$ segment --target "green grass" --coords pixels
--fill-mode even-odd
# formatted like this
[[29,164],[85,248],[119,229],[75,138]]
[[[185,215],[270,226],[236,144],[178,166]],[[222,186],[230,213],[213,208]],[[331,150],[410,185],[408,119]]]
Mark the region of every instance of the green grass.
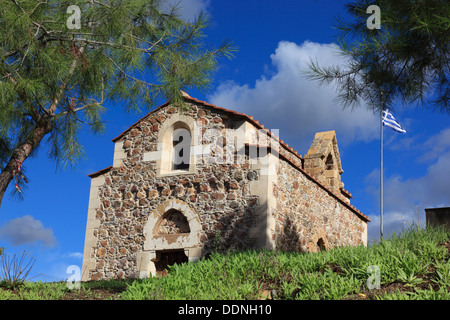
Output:
[[[406,231],[369,247],[348,247],[308,254],[267,251],[230,252],[225,254],[214,254],[208,259],[203,259],[197,262],[171,266],[167,276],[131,281],[122,281],[116,280],[82,283],[79,290],[69,290],[64,282],[50,284],[44,283],[26,282],[13,290],[0,282],[0,299],[123,299],[132,300],[155,299],[224,300],[233,299],[259,299],[267,297],[269,292],[272,299],[292,300],[317,299],[326,300],[359,299],[401,300],[428,299],[433,300],[450,299],[450,231],[440,228],[423,230],[412,227]],[[378,266],[380,273],[380,288],[371,290],[367,286],[367,281],[371,275],[368,271],[369,266]]]
[[[121,295],[123,299],[260,299],[263,292],[271,291],[273,299],[329,299],[336,300],[359,297],[369,297],[375,299],[449,299],[450,275],[449,249],[445,244],[449,245],[450,233],[444,229],[436,229],[418,230],[415,226],[410,229],[370,247],[352,247],[338,248],[320,253],[306,254],[266,251],[231,252],[226,254],[215,254],[209,259],[190,264],[176,265],[172,266],[167,276],[134,281]],[[378,266],[380,273],[380,289],[368,290],[367,281],[371,273],[366,272],[373,265]],[[395,285],[398,291],[392,292],[391,287]]]
[[100,280],[80,283],[80,288],[70,290],[68,287],[66,282],[54,282],[50,283],[46,282],[38,282],[26,281],[16,286],[12,286],[5,281],[0,281],[0,300],[103,300],[120,299],[120,292],[126,290],[128,284],[130,284],[133,280]]

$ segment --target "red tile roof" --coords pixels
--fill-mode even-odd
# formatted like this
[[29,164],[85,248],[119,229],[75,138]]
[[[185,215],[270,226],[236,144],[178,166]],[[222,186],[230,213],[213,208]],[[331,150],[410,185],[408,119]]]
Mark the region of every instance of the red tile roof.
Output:
[[[278,137],[274,135],[267,129],[261,124],[251,116],[228,109],[211,104],[207,102],[196,99],[191,97],[187,94],[183,93],[185,99],[192,102],[197,103],[210,108],[216,111],[222,111],[226,113],[231,114],[243,118],[251,123],[257,127],[266,131],[269,136],[279,141],[280,145],[297,157],[302,160],[304,159],[299,153]],[[122,138],[123,136],[137,125],[144,119],[149,116],[156,111],[169,105],[171,101],[168,101],[150,112],[115,138],[111,141],[115,142]]]
[[113,166],[107,166],[109,167],[100,170],[94,173],[88,175],[89,177],[94,178],[108,172],[109,170],[113,168]]
[[[347,207],[361,218],[367,222],[370,222],[370,219],[368,217],[358,210],[353,206],[343,200],[337,195],[315,179],[307,172],[296,164],[291,161],[286,157],[279,153],[275,150],[269,146],[262,146],[258,145],[246,144],[246,146],[255,146],[259,148],[263,147],[268,148],[268,153],[272,153],[272,154],[276,153],[276,155],[282,158],[292,166],[304,174],[306,178],[307,178],[318,185],[318,186],[324,190],[345,206]],[[348,193],[348,197],[352,197],[350,193]],[[345,189],[340,189],[343,190]]]

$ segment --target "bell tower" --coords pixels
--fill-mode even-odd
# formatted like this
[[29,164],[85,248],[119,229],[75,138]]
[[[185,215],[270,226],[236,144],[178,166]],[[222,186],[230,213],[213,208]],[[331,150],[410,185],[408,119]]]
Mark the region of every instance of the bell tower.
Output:
[[341,179],[341,175],[343,172],[335,131],[318,132],[316,134],[310,148],[304,158],[304,169],[314,178],[337,195],[341,196],[344,185]]

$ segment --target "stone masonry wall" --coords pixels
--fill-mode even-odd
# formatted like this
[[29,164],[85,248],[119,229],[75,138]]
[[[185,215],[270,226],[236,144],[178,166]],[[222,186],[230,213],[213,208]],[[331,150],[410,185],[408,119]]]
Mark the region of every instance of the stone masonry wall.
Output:
[[[106,183],[98,189],[100,205],[95,214],[100,226],[93,230],[97,245],[91,252],[89,258],[96,260],[95,267],[90,272],[88,279],[128,278],[137,276],[136,262],[138,253],[142,252],[145,239],[144,228],[150,215],[160,204],[169,199],[178,199],[186,203],[199,217],[202,224],[201,241],[202,254],[204,255],[213,250],[224,250],[250,248],[254,246],[254,239],[249,236],[250,230],[257,223],[254,209],[258,203],[258,197],[250,194],[249,182],[259,179],[259,171],[250,169],[249,163],[236,164],[197,164],[197,174],[157,177],[156,161],[142,161],[144,152],[156,151],[158,131],[166,118],[178,110],[169,106],[160,109],[141,121],[121,138],[126,156],[121,166],[113,168],[103,174]],[[231,126],[221,115],[193,104],[188,114],[206,129],[211,127],[222,129]]]
[[317,241],[323,237],[325,249],[346,245],[361,245],[367,237],[367,223],[345,206],[291,165],[281,159],[278,169],[278,178],[273,185],[273,193],[276,200],[276,208],[272,211],[275,222],[275,232],[272,236],[277,249],[290,251],[313,252],[317,250]]
[[[101,179],[95,181],[91,195],[83,269],[83,279],[133,278],[141,276],[144,269],[139,264],[149,240],[148,222],[155,218],[155,212],[161,210],[169,200],[175,200],[190,209],[201,224],[198,246],[202,257],[213,251],[224,251],[232,249],[267,248],[301,251],[313,251],[320,238],[326,248],[343,245],[361,245],[367,237],[367,223],[283,158],[302,168],[303,159],[283,144],[276,150],[280,154],[276,176],[263,176],[261,166],[252,164],[247,153],[236,154],[236,150],[228,150],[221,145],[223,141],[196,141],[195,145],[210,144],[211,154],[234,155],[235,159],[230,163],[200,161],[196,163],[195,170],[180,174],[162,174],[158,169],[158,161],[151,157],[145,158],[145,154],[155,153],[161,150],[160,132],[166,121],[180,111],[169,105],[158,109],[130,128],[116,141],[114,167],[100,172]],[[236,129],[241,126],[248,126],[239,115],[206,107],[201,103],[190,102],[191,107],[184,116],[193,118],[195,125],[199,126],[202,134],[211,129],[225,133],[226,129]],[[179,234],[187,234],[191,231],[186,219],[174,208],[154,228],[152,237],[175,236]],[[248,144],[269,145],[269,142],[251,142]],[[207,134],[201,137],[208,138]]]

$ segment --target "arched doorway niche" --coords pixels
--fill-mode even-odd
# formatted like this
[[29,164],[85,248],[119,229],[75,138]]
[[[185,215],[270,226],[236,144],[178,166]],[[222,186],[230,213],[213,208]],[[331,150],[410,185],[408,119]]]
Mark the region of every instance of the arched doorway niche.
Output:
[[139,277],[144,278],[155,274],[166,264],[186,260],[181,253],[183,252],[189,262],[193,262],[201,257],[200,238],[202,228],[199,218],[195,212],[190,208],[188,204],[180,200],[175,199],[171,200],[167,200],[151,213],[144,228],[145,241],[144,242],[144,250],[138,256],[138,267]]

